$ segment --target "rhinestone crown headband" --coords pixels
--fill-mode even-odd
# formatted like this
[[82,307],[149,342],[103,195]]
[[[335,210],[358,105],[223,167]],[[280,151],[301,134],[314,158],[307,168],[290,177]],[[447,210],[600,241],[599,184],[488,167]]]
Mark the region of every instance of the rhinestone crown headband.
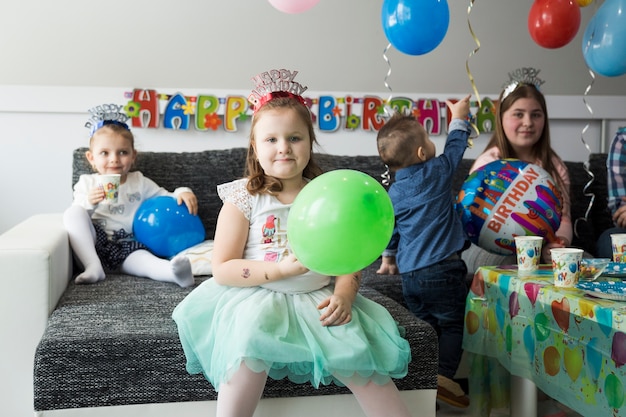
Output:
[[538,77],[540,70],[530,67],[516,69],[514,72],[509,72],[509,80],[503,87],[504,91],[502,97],[502,101],[515,90],[515,89],[521,85],[533,85],[539,92],[541,85],[545,82]]
[[126,122],[129,118],[123,110],[123,106],[114,104],[103,104],[89,109],[90,117],[84,126],[90,129],[90,137],[99,129],[105,125],[110,124],[116,124],[130,130]]
[[248,99],[255,113],[266,103],[271,100],[278,97],[290,97],[296,99],[306,106],[306,103],[302,95],[306,91],[308,87],[302,85],[294,80],[299,71],[291,71],[284,69],[275,69],[258,74],[252,79],[255,84],[255,88],[248,97]]

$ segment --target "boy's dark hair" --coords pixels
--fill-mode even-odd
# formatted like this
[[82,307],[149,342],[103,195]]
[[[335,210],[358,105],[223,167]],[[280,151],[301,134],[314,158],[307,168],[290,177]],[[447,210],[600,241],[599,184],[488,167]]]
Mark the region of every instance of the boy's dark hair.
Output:
[[394,171],[408,166],[414,163],[415,153],[418,148],[423,145],[427,137],[427,133],[421,123],[412,116],[395,113],[382,127],[379,131],[377,137],[377,146],[379,154],[384,164],[388,166],[390,170]]

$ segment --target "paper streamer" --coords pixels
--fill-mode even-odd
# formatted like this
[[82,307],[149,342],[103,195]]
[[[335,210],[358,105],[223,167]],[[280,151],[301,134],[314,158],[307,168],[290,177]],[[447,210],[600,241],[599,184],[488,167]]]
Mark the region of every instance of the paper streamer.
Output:
[[469,16],[470,16],[474,4],[474,0],[470,0],[470,3],[467,10],[468,17],[467,19],[469,31],[473,39],[476,44],[476,48],[471,51],[466,60],[466,71],[471,84],[472,88],[477,100],[479,109],[481,106],[481,102],[480,95],[476,86],[474,78],[470,71],[469,64],[469,59],[479,51],[481,45],[479,40],[473,31]]
[[[393,96],[393,92],[391,87],[387,81],[391,74],[391,63],[387,55],[387,51],[392,47],[391,42],[383,49],[383,58],[388,65],[388,69],[387,73],[384,78],[384,83],[385,87],[389,90],[389,96],[385,104],[384,109],[387,116],[391,116],[392,113],[390,105],[391,100]],[[386,170],[382,175],[381,173],[383,187],[389,187],[391,180],[391,176],[389,168],[386,164],[385,166]]]
[[384,78],[384,83],[385,87],[389,90],[389,96],[385,103],[384,109],[387,116],[391,116],[392,110],[390,106],[391,100],[393,96],[393,92],[391,87],[388,82],[388,80],[391,74],[391,63],[387,55],[388,50],[391,48],[392,44],[390,43],[383,49],[383,58],[387,64],[388,70]]
[[[589,189],[595,180],[595,176],[590,169],[590,163],[589,158],[584,162],[583,166],[590,179],[583,188],[583,194],[585,197],[589,197],[589,202],[586,210],[585,211],[584,217],[579,218],[574,220],[574,233],[576,237],[580,237],[578,233],[578,226],[581,221],[586,222],[588,221],[589,214],[593,206],[595,199],[595,194],[589,191]],[[595,73],[589,68],[589,72],[591,79],[590,83],[586,88],[583,95],[583,101],[592,119],[593,116],[593,110],[587,101],[587,96],[595,81]],[[581,133],[581,141],[591,156],[592,151],[585,140],[585,134],[589,128],[590,124],[589,121],[582,130]],[[591,33],[591,34],[585,47],[585,50],[589,48],[595,35],[595,31]],[[596,3],[596,13],[598,8]]]
[[[470,70],[469,65],[469,59],[477,53],[481,46],[480,42],[478,38],[475,34],[472,27],[470,19],[470,15],[474,4],[474,0],[470,0],[467,11],[468,16],[467,20],[469,31],[476,45],[476,47],[469,54],[465,64],[466,68],[466,72],[470,81],[475,96],[476,98],[479,111],[481,107],[481,102],[480,95],[476,86],[474,78]],[[474,121],[470,112],[469,118],[469,122],[473,132],[468,140],[468,147],[471,148],[473,147],[473,138],[478,137],[480,132]]]
[[[583,188],[583,194],[585,197],[589,197],[589,201],[588,206],[583,217],[576,219],[574,223],[574,233],[576,237],[580,237],[578,233],[578,225],[580,221],[587,222],[589,214],[593,206],[595,199],[595,194],[589,191],[590,188],[596,177],[590,169],[590,162],[588,158],[583,165],[585,172],[589,175],[590,179]],[[586,98],[595,81],[595,73],[589,68],[589,73],[591,77],[591,81],[588,86],[587,86],[583,95],[583,102],[589,112],[591,117],[593,117],[593,110],[587,101]],[[581,133],[581,140],[590,156],[592,152],[589,146],[585,140],[585,134],[590,126],[589,121],[582,130]]]

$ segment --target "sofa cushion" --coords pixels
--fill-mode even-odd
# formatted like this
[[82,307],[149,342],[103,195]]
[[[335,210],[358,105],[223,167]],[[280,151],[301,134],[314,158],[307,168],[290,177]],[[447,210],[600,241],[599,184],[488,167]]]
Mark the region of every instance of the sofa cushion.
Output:
[[180,252],[178,255],[185,255],[190,261],[193,276],[204,275],[212,275],[212,263],[211,263],[214,241],[212,240],[206,240],[199,243]]
[[[172,310],[193,288],[183,289],[174,285],[125,275],[109,275],[105,280],[93,285],[76,285],[71,283],[49,320],[48,326],[36,351],[34,371],[34,410],[43,410],[133,404],[211,400],[216,398],[216,393],[202,375],[189,375],[185,369],[185,359],[171,314]],[[406,332],[412,352],[409,374],[396,382],[400,390],[423,389],[436,389],[438,347],[436,334],[431,326],[417,318],[395,301],[364,285],[361,290],[362,294],[386,307]],[[313,389],[310,384],[295,384],[286,380],[276,381],[269,379],[264,393],[265,397],[304,396],[348,393],[347,389],[333,385]],[[366,276],[375,275],[375,265],[365,271]],[[197,277],[196,285],[203,281],[206,277]]]

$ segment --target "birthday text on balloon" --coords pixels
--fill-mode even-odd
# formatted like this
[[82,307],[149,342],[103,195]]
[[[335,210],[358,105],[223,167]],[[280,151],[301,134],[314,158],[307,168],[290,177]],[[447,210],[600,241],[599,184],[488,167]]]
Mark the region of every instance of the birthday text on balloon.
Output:
[[539,178],[539,173],[531,166],[530,166],[519,176],[518,176],[512,185],[510,191],[502,197],[497,208],[492,214],[492,218],[488,223],[487,228],[495,232],[499,232],[502,226],[513,212],[513,210],[524,196],[528,190],[532,187],[534,182]]

